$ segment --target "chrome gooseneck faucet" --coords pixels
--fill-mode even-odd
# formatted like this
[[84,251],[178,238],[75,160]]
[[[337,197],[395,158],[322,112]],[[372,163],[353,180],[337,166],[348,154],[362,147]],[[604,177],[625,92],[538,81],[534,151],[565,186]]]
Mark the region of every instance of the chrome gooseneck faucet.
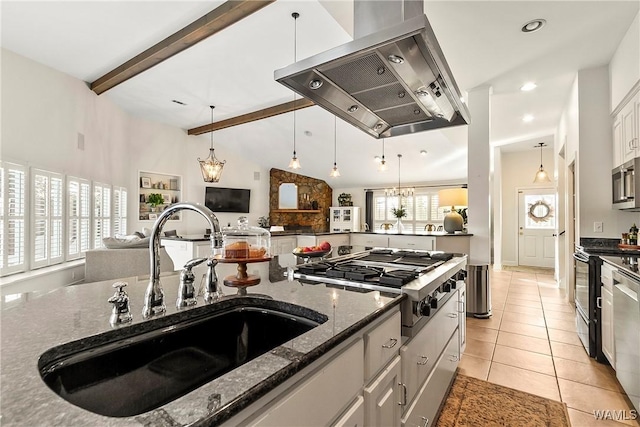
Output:
[[[164,300],[164,293],[160,281],[160,259],[159,255],[160,239],[160,234],[162,229],[165,224],[173,214],[181,210],[191,210],[199,213],[206,218],[212,231],[211,236],[212,248],[221,248],[223,244],[221,229],[217,218],[211,210],[204,206],[198,204],[187,202],[180,202],[172,205],[165,209],[154,224],[149,245],[150,253],[150,280],[145,293],[145,298],[142,316],[146,318],[166,312],[166,306]],[[214,280],[216,276],[214,271],[207,272],[207,279]],[[206,264],[213,270],[217,263],[210,262]],[[217,286],[212,283],[207,288]]]

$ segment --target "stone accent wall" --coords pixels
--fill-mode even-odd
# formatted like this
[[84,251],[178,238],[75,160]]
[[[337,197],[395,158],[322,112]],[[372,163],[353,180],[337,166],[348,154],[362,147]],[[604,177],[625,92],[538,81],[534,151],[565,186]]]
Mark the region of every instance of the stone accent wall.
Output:
[[[270,200],[269,204],[270,212],[270,225],[282,225],[289,229],[310,229],[315,232],[325,232],[329,231],[329,211],[332,201],[332,188],[324,181],[282,170],[274,169],[270,169]],[[317,202],[320,213],[314,212],[275,212],[278,208],[279,187],[281,183],[295,183],[298,187],[298,206],[299,210],[312,210],[312,202]]]

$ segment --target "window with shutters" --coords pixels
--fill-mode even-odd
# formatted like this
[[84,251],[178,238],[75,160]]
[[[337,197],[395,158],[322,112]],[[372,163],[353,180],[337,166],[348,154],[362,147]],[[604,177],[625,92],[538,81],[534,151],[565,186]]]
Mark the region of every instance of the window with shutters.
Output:
[[113,235],[127,235],[127,192],[126,188],[114,186],[113,191]]
[[63,197],[64,193],[63,182],[63,175],[57,173],[36,169],[32,169],[31,180],[33,220],[31,234],[31,268],[37,268],[59,263],[64,260],[63,241],[64,226],[63,221]]
[[92,237],[94,249],[103,247],[103,238],[111,236],[111,186],[109,185],[98,183],[93,183],[93,232]]
[[67,259],[69,260],[83,257],[86,251],[90,249],[90,230],[91,211],[90,207],[91,203],[91,187],[89,181],[80,178],[72,177],[67,178],[67,196],[68,236]]
[[[407,210],[407,216],[401,219],[405,233],[423,232],[426,228],[427,224],[432,224],[436,226],[442,225],[445,215],[450,208],[443,207],[439,207],[438,196],[437,190],[421,189],[416,189],[412,196],[406,196],[402,198],[402,204]],[[385,223],[395,225],[397,220],[392,213],[392,208],[397,208],[399,203],[398,196],[394,196],[386,195],[384,191],[374,191],[374,230],[378,230],[383,229]],[[395,230],[392,227],[390,231]]]
[[26,213],[26,168],[18,164],[6,162],[0,162],[0,189],[2,193],[0,199],[0,274],[3,275],[25,271],[26,267],[25,253],[26,231],[25,227]]

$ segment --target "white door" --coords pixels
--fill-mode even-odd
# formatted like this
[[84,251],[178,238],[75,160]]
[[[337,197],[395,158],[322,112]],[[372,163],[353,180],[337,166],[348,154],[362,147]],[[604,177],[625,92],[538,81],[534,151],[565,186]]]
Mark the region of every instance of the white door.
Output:
[[527,189],[518,191],[519,200],[518,217],[518,265],[554,268],[555,254],[555,236],[557,211],[556,206],[555,189],[549,188],[547,189]]

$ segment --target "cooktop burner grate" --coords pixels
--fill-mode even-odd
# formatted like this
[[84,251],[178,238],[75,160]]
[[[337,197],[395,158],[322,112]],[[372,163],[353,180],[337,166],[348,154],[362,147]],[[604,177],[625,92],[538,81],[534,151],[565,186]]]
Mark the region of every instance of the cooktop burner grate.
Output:
[[415,271],[399,270],[393,270],[385,272],[380,276],[379,281],[380,284],[390,285],[396,287],[400,287],[409,282],[417,278],[421,274]]

